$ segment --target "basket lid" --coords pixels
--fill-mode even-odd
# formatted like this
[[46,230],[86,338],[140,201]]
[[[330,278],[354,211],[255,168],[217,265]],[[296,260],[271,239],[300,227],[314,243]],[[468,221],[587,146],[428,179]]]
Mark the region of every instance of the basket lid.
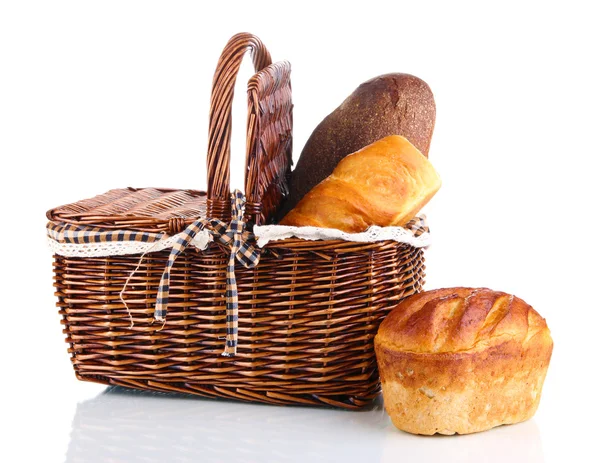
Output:
[[247,51],[251,52],[256,73],[248,82],[248,118],[246,138],[245,187],[245,221],[260,225],[272,222],[281,203],[288,193],[287,181],[291,174],[292,158],[292,106],[290,77],[291,69],[287,61],[272,63],[270,54],[258,37],[248,33],[240,33],[230,38],[219,60],[213,81],[209,119],[209,145],[207,153],[207,182],[208,192],[153,188],[138,188],[115,189],[96,197],[52,209],[47,214],[49,221],[111,229],[156,232],[179,233],[196,220],[207,216],[227,221],[231,216],[230,165],[231,110],[236,77],[244,55]]
[[206,193],[201,191],[152,188],[126,188],[124,189],[114,189],[92,198],[61,206],[48,211],[47,216],[50,221],[112,229],[133,230],[151,232],[165,232],[171,234],[175,234],[180,232],[197,219],[206,216]]

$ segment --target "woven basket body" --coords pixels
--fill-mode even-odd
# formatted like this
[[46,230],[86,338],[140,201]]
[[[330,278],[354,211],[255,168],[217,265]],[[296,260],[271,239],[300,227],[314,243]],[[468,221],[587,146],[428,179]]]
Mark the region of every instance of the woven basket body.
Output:
[[[180,392],[279,404],[324,404],[356,409],[369,403],[380,391],[373,340],[381,320],[396,302],[421,290],[424,276],[423,250],[392,241],[365,243],[288,239],[270,243],[262,249],[259,265],[251,269],[235,265],[239,305],[238,347],[236,357],[221,356],[225,334],[225,301],[226,269],[230,250],[213,242],[204,252],[190,247],[177,259],[171,271],[168,311],[164,325],[154,321],[153,315],[159,283],[170,251],[110,257],[67,257],[55,255],[55,288],[76,375],[81,380],[145,389]],[[270,64],[270,57],[259,40],[248,34],[239,34],[230,41],[220,60],[213,85],[208,160],[208,193],[188,190],[134,189],[113,190],[101,196],[48,211],[50,223],[72,223],[109,229],[177,233],[200,216],[224,218],[229,216],[229,149],[232,89],[243,53],[250,48],[258,73],[249,81],[249,101],[246,190],[246,219],[257,224],[267,223],[286,194],[286,181],[291,165],[292,110],[289,63]]]

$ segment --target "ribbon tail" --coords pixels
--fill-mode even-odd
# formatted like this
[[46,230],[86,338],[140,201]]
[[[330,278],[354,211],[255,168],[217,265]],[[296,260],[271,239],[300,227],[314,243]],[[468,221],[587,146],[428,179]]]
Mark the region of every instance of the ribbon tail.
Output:
[[[168,304],[168,299],[170,279],[170,268],[173,264],[170,262],[168,263],[169,268],[165,270],[161,278],[155,306],[154,319],[157,321],[164,322],[167,310]],[[169,257],[169,262],[171,260]]]
[[232,219],[229,227],[223,237],[224,238],[230,239],[231,250],[227,267],[226,280],[226,341],[223,356],[230,357],[235,356],[237,352],[238,330],[238,293],[235,272],[235,264],[238,253],[242,245],[242,236],[244,229],[243,217],[244,203],[244,196],[241,191],[235,190],[231,197],[232,205],[231,209]]
[[154,314],[154,319],[161,322],[165,322],[169,299],[170,271],[177,258],[188,246],[196,235],[203,227],[203,222],[201,218],[190,225],[182,232],[171,250],[166,267],[161,278],[157,295]]
[[222,355],[228,357],[232,357],[236,355],[237,351],[238,319],[238,296],[236,280],[234,269],[235,265],[235,252],[232,252],[230,256],[227,269],[226,286],[226,339],[225,348]]

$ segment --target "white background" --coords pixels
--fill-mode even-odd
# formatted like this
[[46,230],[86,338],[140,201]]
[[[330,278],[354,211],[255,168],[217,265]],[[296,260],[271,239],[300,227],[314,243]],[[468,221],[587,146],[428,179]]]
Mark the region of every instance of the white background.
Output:
[[[228,2],[82,1],[0,2],[0,141],[2,329],[0,461],[224,461],[231,454],[234,461],[461,461],[590,461],[597,457],[594,442],[600,409],[597,346],[600,305],[598,301],[598,180],[600,87],[598,15],[590,2],[497,2],[346,2]],[[76,381],[69,362],[51,284],[51,256],[44,241],[45,210],[117,187],[156,186],[204,189],[208,105],[212,75],[221,50],[230,36],[239,31],[251,31],[263,39],[275,59],[289,59],[293,67],[295,158],[315,125],[366,79],[388,72],[409,72],[428,81],[436,97],[438,118],[429,157],[443,178],[443,186],[427,210],[435,242],[427,253],[428,289],[449,286],[486,286],[516,294],[532,304],[547,320],[556,343],[539,411],[532,421],[471,436],[421,439],[395,430],[380,406],[363,413],[250,405],[208,400],[170,399],[118,392],[103,393],[105,387]],[[244,82],[251,74],[246,62],[238,88],[234,126],[233,178],[241,185],[245,119]]]

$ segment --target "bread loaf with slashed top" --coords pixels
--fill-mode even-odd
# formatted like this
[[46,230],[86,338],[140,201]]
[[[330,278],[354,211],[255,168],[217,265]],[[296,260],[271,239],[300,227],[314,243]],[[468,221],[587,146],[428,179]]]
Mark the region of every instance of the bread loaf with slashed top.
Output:
[[417,434],[463,434],[481,431],[500,425],[521,422],[532,417],[538,406],[553,346],[553,342],[545,320],[527,303],[512,295],[483,288],[448,288],[421,293],[405,299],[384,320],[375,339],[375,346],[383,390],[385,406],[395,426],[405,431]]

